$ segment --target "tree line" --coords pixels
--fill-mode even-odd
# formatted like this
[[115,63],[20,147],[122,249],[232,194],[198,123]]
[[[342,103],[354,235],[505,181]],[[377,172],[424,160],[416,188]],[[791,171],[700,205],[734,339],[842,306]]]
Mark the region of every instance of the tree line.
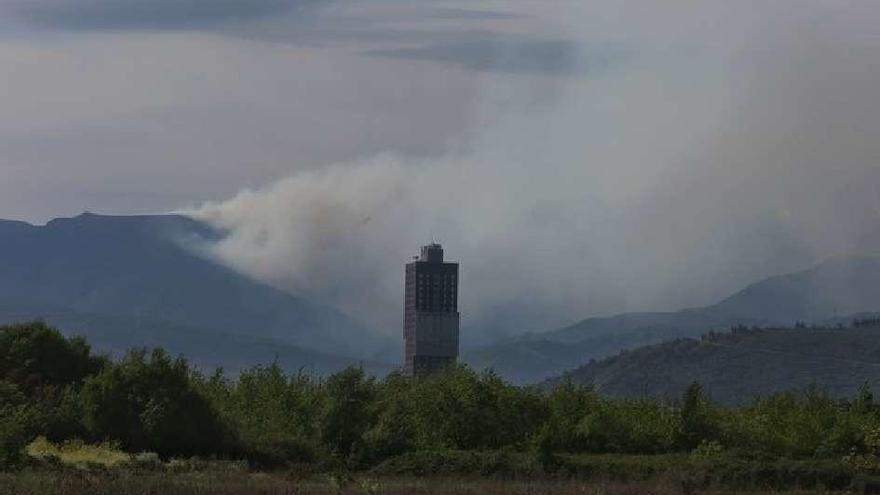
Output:
[[849,400],[835,400],[816,388],[758,398],[744,407],[726,407],[712,402],[695,382],[678,401],[604,397],[587,388],[564,381],[549,390],[511,385],[490,371],[478,372],[459,365],[432,376],[410,377],[396,372],[378,380],[353,367],[325,378],[286,372],[276,364],[252,367],[231,378],[219,370],[209,375],[159,349],[133,349],[117,360],[93,354],[85,339],[65,336],[41,322],[0,327],[0,465],[9,466],[21,461],[23,447],[40,435],[57,442],[76,439],[92,442],[114,441],[128,452],[154,452],[165,458],[199,456],[247,460],[255,466],[270,467],[296,463],[336,463],[351,468],[368,467],[402,454],[427,451],[475,451],[506,450],[529,453],[548,463],[559,453],[645,454],[730,452],[737,455],[827,459],[850,455],[873,455],[880,444],[880,409],[867,386]]

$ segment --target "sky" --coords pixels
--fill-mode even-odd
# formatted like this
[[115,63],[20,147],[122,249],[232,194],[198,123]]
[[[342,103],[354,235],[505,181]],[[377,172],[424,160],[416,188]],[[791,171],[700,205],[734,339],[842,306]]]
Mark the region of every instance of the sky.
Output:
[[462,266],[462,311],[467,337],[476,340],[567,324],[584,317],[636,310],[667,310],[709,304],[762,277],[801,269],[832,255],[875,250],[880,213],[880,4],[869,0],[692,1],[530,0],[489,1],[309,0],[0,0],[0,217],[38,223],[87,211],[111,214],[185,212],[229,230],[230,237],[206,250],[222,262],[273,285],[332,304],[390,334],[400,332],[403,264],[425,243],[438,239]]

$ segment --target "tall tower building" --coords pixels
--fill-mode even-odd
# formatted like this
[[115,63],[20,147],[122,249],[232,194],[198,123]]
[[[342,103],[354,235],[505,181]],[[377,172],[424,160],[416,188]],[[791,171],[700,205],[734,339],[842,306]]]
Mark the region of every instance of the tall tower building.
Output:
[[459,264],[444,262],[444,254],[441,245],[435,243],[422,247],[420,256],[406,266],[404,334],[405,344],[405,370],[411,374],[436,371],[456,361],[459,349],[458,281]]

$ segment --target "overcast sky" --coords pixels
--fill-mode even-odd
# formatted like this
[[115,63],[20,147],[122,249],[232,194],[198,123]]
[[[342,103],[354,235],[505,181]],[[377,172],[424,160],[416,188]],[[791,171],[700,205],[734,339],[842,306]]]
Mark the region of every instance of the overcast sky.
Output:
[[880,224],[880,4],[871,0],[688,1],[620,2],[609,0],[423,1],[365,0],[0,0],[0,217],[40,222],[85,211],[120,214],[187,210],[233,231],[230,240],[213,248],[216,255],[238,269],[279,286],[330,302],[383,329],[399,328],[400,267],[421,243],[437,238],[461,261],[466,324],[490,334],[549,327],[594,314],[707,304],[760,277],[803,268],[833,254],[876,248],[864,244]]
[[247,0],[0,0],[0,133],[0,215],[37,222],[86,210],[111,213],[167,211],[211,199],[223,199],[246,187],[261,186],[306,169],[386,151],[419,156],[442,154],[451,141],[462,140],[475,119],[485,76],[494,72],[516,79],[568,77],[575,47],[536,20],[487,4],[442,2]]

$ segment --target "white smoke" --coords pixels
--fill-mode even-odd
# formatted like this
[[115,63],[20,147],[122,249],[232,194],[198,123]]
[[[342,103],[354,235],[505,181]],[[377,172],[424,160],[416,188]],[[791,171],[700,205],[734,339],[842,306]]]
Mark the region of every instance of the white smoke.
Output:
[[626,46],[629,55],[607,71],[576,78],[481,74],[485,104],[475,111],[473,126],[444,157],[415,159],[390,153],[295,175],[259,190],[242,192],[232,200],[204,205],[192,214],[230,231],[229,238],[212,247],[216,255],[238,269],[273,284],[335,304],[389,334],[400,331],[403,266],[421,245],[436,239],[444,244],[448,257],[462,262],[461,297],[465,328],[481,330],[480,336],[547,328],[588,316],[626,310],[667,309],[710,303],[749,282],[771,274],[802,268],[828,255],[848,250],[880,220],[880,140],[875,139],[880,126],[878,8],[869,2],[834,3],[817,1],[772,3],[729,2],[683,3],[676,9],[610,4],[547,3],[541,14],[588,53],[591,46],[612,42]]

